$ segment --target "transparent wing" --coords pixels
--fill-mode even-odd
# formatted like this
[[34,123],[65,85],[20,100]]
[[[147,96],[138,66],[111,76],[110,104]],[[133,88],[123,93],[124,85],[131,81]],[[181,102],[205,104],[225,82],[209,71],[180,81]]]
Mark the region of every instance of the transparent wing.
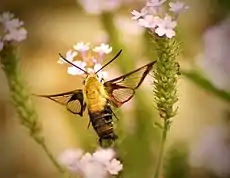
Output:
[[119,107],[123,104],[131,99],[135,93],[135,90],[141,85],[145,78],[152,68],[155,62],[156,61],[154,61],[131,72],[119,77],[112,80],[108,81],[104,83],[104,86],[111,98],[111,100],[116,107]]
[[37,95],[35,96],[44,97],[50,99],[62,105],[65,105],[68,111],[69,111],[75,114],[80,114],[78,115],[82,116],[86,106],[84,102],[83,94],[82,90],[78,89],[73,91],[62,93],[51,95]]

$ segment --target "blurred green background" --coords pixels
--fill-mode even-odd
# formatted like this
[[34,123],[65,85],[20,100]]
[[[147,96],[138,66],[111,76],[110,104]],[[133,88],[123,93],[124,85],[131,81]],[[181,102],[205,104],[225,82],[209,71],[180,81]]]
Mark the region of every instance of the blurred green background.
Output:
[[[74,0],[39,1],[19,0],[0,0],[0,12],[11,11],[19,18],[25,22],[25,27],[28,31],[28,38],[20,45],[19,52],[22,72],[31,92],[39,94],[53,94],[72,90],[76,88],[83,88],[81,78],[68,75],[65,67],[57,64],[59,51],[64,54],[77,42],[83,41],[97,44],[104,41],[106,34],[99,16],[88,15]],[[227,116],[226,112],[230,111],[229,104],[191,82],[182,75],[178,84],[179,96],[179,113],[173,120],[173,124],[169,134],[162,176],[166,178],[199,177],[223,177],[203,168],[196,168],[190,165],[191,146],[200,139],[206,127],[220,125]],[[153,120],[161,122],[154,107],[153,94],[149,80],[146,80],[134,99],[125,105],[118,114],[120,119],[116,124],[116,130],[120,136],[117,145],[119,155],[124,162],[124,171],[121,177],[129,178],[142,177],[146,178],[151,176],[154,170],[158,152],[160,129],[154,126]],[[30,138],[26,129],[20,125],[16,112],[10,101],[7,83],[4,73],[0,69],[0,178],[46,178],[61,177],[41,148]],[[56,157],[63,151],[68,148],[80,147],[87,151],[93,152],[97,147],[97,138],[92,128],[87,129],[88,121],[87,111],[82,119],[66,111],[65,108],[49,100],[38,98],[32,98],[39,114],[47,144],[50,149]],[[230,8],[230,2],[226,0],[187,0],[186,3],[190,6],[190,10],[179,17],[179,37],[182,42],[182,51],[179,57],[182,69],[193,69],[196,56],[203,50],[202,35],[207,28],[219,22],[227,15]],[[135,2],[114,12],[115,25],[122,35],[122,39],[127,47],[123,54],[130,52],[136,58],[125,61],[116,62],[106,69],[111,76],[117,76],[123,73],[121,65],[125,65],[131,61],[136,68],[149,61],[145,55],[146,47],[143,43],[142,31],[135,32],[131,23],[131,10],[141,8],[144,1]],[[230,155],[229,147],[225,155]],[[230,173],[230,164],[228,164],[229,169]]]

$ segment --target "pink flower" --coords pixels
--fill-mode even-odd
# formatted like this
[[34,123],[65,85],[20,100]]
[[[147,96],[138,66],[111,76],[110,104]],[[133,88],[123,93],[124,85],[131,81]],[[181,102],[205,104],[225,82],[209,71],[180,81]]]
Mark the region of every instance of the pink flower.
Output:
[[112,52],[112,47],[111,47],[107,44],[103,43],[102,42],[100,46],[96,46],[93,50],[95,52],[99,53],[100,55],[107,54],[108,54]]
[[77,44],[72,47],[77,51],[82,52],[88,51],[90,49],[89,45],[90,47],[90,43],[78,42]]
[[[172,20],[173,19],[177,19],[179,12],[187,10],[189,7],[187,6],[183,3],[178,1],[173,3],[174,2],[167,3],[170,7],[171,8],[167,10],[164,8],[164,4],[165,6],[167,0],[149,0],[146,4],[142,9],[141,12],[134,10],[130,13],[133,15],[132,19],[137,20],[138,24],[143,27],[148,28],[150,28],[152,32],[157,34],[159,36],[164,36],[164,34],[167,38],[171,38],[176,35],[175,30],[174,30],[177,25],[177,22]],[[169,11],[173,11],[175,13],[170,16],[166,13]]]
[[112,175],[116,175],[123,169],[123,165],[120,163],[121,162],[115,159],[113,159],[109,162],[110,163],[106,165],[106,168],[108,172]]
[[179,1],[175,2],[171,2],[169,3],[170,9],[169,10],[177,14],[179,14],[181,12],[189,9],[189,6],[186,5],[182,2]]
[[143,18],[138,20],[139,25],[140,25],[147,28],[155,29],[155,28],[159,22],[160,18],[156,16],[155,17],[151,15],[147,15]]
[[60,155],[58,161],[67,166],[69,170],[76,172],[80,170],[79,160],[82,156],[83,155],[83,151],[79,149],[70,149],[66,150]]
[[100,149],[96,151],[93,155],[94,159],[97,160],[97,161],[103,163],[101,164],[106,164],[108,162],[115,156],[115,152],[111,149]]
[[5,12],[1,14],[0,15],[0,24],[2,24],[4,30],[4,34],[1,39],[1,47],[3,48],[4,43],[5,41],[16,42],[20,42],[26,39],[27,35],[27,32],[25,28],[21,26],[25,25],[23,24],[25,23],[16,18],[12,18],[15,16],[11,13],[9,12]]
[[[68,50],[65,57],[68,61],[72,62],[74,59],[74,57],[76,57],[78,53],[77,52],[77,51]],[[60,64],[62,64],[66,63],[62,58],[61,56],[57,62]]]
[[84,178],[107,178],[109,174],[113,175],[117,175],[123,168],[123,165],[118,160],[114,158],[115,152],[111,149],[100,149],[96,151],[96,152],[92,154],[88,153],[83,154],[81,150],[77,149],[76,150],[70,149],[61,154],[59,158],[60,163],[66,166],[69,170],[79,174],[80,175]]
[[[85,73],[83,71],[79,69],[74,66],[70,66],[72,67],[68,67],[67,72],[68,74],[75,75],[81,75]],[[78,61],[74,61],[73,64],[74,64],[80,68],[84,70],[85,70],[86,64],[85,62],[77,60]]]
[[11,29],[8,34],[5,35],[4,40],[8,41],[12,41],[19,42],[25,40],[27,36],[27,30],[26,32],[25,28],[21,28],[19,29]]
[[166,36],[166,37],[171,38],[175,36],[175,33],[174,28],[175,28],[177,24],[176,21],[172,21],[172,20],[171,16],[168,16],[168,15],[164,17],[164,19],[159,20],[157,26],[158,26],[155,31],[159,36],[167,35]]
[[135,20],[137,20],[143,17],[147,14],[147,11],[143,8],[140,12],[135,10],[134,10],[130,13],[133,15],[132,19]]

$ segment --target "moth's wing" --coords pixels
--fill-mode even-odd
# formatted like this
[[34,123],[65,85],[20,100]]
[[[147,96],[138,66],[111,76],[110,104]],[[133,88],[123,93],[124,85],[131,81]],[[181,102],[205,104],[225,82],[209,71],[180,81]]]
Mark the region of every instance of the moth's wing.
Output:
[[71,98],[69,100],[66,105],[67,110],[68,110],[73,113],[76,114],[80,114],[78,115],[82,116],[84,111],[86,107],[86,103],[84,101],[83,94],[82,90],[78,91],[77,93],[73,94]]
[[81,89],[77,89],[69,92],[62,93],[51,95],[37,95],[35,96],[44,97],[50,99],[62,105],[65,105],[68,111],[72,112],[74,114],[80,114],[78,115],[82,116],[85,109],[86,105],[84,102],[84,100],[83,93]]
[[156,61],[154,61],[137,69],[131,72],[119,77],[109,81],[105,82],[104,85],[105,88],[110,97],[111,101],[115,107],[119,107],[123,104],[131,99],[134,95],[135,91],[142,83],[147,75],[151,70],[153,66]]

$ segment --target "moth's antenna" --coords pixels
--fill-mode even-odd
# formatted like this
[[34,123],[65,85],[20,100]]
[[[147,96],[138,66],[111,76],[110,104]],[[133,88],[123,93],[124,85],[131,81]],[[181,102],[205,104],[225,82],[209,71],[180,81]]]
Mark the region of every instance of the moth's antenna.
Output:
[[121,54],[122,50],[120,50],[112,59],[103,66],[98,70],[94,73],[96,74],[108,65],[112,62]]
[[64,61],[77,68],[82,71],[86,74],[89,75],[89,73],[84,70],[73,63],[68,60],[63,56],[62,55],[60,52],[59,55]]

